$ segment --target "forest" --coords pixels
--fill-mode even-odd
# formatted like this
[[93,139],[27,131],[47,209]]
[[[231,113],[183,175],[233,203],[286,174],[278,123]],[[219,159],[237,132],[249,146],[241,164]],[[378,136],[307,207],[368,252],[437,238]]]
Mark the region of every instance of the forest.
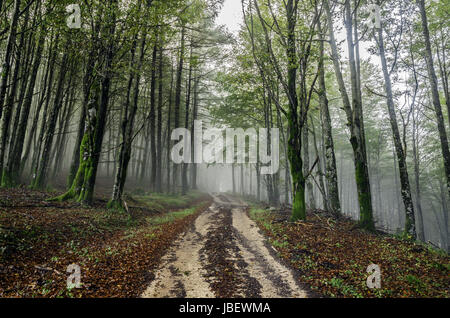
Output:
[[[0,297],[334,297],[449,297],[449,286],[450,122],[449,58],[450,52],[450,2],[440,0],[191,0],[0,0]],[[81,274],[76,284],[66,288],[66,267],[73,263]],[[368,275],[372,263],[381,270],[381,287],[370,287]],[[282,274],[285,266],[299,275]],[[281,278],[270,278],[270,270]],[[267,240],[276,254],[266,247]],[[224,16],[226,9],[235,15]]]

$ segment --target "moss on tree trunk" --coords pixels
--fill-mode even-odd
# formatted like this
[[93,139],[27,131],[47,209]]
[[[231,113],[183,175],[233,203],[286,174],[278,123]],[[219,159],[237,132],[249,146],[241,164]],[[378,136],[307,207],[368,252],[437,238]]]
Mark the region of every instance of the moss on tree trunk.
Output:
[[365,229],[370,231],[374,231],[375,229],[373,220],[371,196],[369,180],[366,174],[366,168],[363,162],[357,160],[355,163],[355,176],[357,185],[358,195],[358,199],[360,210],[360,218],[359,223],[361,227]]
[[303,166],[303,162],[301,158],[301,144],[299,136],[299,129],[297,125],[297,122],[292,119],[293,117],[289,115],[289,131],[288,152],[288,156],[290,164],[292,179],[293,203],[291,221],[304,220],[306,219],[306,211],[305,188],[305,180],[302,168]]

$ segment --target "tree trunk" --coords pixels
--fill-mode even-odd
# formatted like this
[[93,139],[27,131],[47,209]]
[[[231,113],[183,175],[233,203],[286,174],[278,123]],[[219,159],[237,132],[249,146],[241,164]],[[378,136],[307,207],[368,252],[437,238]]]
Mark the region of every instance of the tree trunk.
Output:
[[447,62],[447,58],[445,53],[446,49],[444,42],[444,36],[442,30],[441,31],[442,51],[442,58],[441,60],[439,44],[438,46],[437,44],[437,55],[439,67],[441,78],[447,109],[447,115],[449,123],[449,127],[450,125],[450,95],[448,79]]
[[297,68],[298,70],[296,51],[296,38],[295,33],[297,14],[296,10],[298,1],[288,0],[286,8],[287,12],[288,29],[287,42],[287,47],[286,51],[288,60],[288,97],[289,101],[288,124],[289,128],[288,149],[288,155],[290,163],[292,179],[293,203],[291,221],[303,220],[306,219],[305,180],[303,172],[303,162],[301,158],[301,126],[299,122],[297,88],[296,89]]
[[41,28],[37,45],[36,54],[34,59],[30,77],[21,113],[15,140],[11,154],[6,167],[5,174],[3,175],[2,184],[12,186],[18,184],[20,180],[20,169],[21,159],[25,138],[29,114],[32,103],[35,85],[44,47],[45,33],[43,28]]
[[415,104],[413,103],[412,115],[413,123],[412,142],[413,150],[412,148],[413,154],[414,169],[415,181],[416,195],[417,229],[417,236],[420,241],[425,242],[425,231],[423,215],[421,199],[420,176],[420,165],[418,149],[418,140],[417,117],[415,109]]
[[[32,148],[36,149],[36,147],[32,147],[32,142],[35,144],[37,133],[37,128],[42,106],[46,103],[44,110],[44,119],[46,116],[48,103],[46,102],[47,98],[47,90],[50,89],[47,84],[48,82],[53,80],[53,71],[55,63],[56,53],[55,54],[56,49],[53,42],[57,41],[51,41],[48,54],[48,57],[45,69],[43,81],[40,84],[40,88],[39,99],[38,99],[33,120],[29,134],[25,151],[21,159],[20,167],[19,176],[21,176],[28,160]],[[33,171],[35,160],[36,153],[33,153],[32,161],[30,170]],[[31,92],[32,95],[35,92]]]
[[[137,40],[137,33],[134,37],[131,49],[131,54],[129,67],[130,71],[128,82],[127,89],[121,122],[121,131],[122,141],[120,145],[118,162],[112,194],[112,198],[108,203],[108,207],[114,209],[123,209],[122,196],[127,175],[128,164],[131,156],[132,138],[133,127],[134,119],[137,107],[139,90],[138,91],[140,75],[139,75],[145,44],[145,34],[142,35],[142,45],[139,66],[136,71],[133,69],[134,65]],[[133,105],[129,111],[131,93],[133,81],[135,81],[135,85]]]
[[[182,25],[181,34],[181,45],[179,55],[179,60],[177,70],[176,86],[175,93],[175,99],[174,120],[174,128],[178,128],[180,124],[180,110],[181,102],[182,76],[184,60],[185,40],[185,27],[186,26]],[[177,181],[178,173],[178,165],[173,163],[173,189],[174,193],[177,192],[177,188],[178,180]]]
[[313,139],[313,143],[315,151],[315,155],[318,160],[317,167],[319,183],[318,185],[320,191],[322,195],[323,205],[324,210],[329,211],[329,207],[326,190],[324,181],[323,180],[322,160],[320,160],[319,148],[317,144],[317,140],[316,135],[314,122],[312,117],[310,117],[310,123],[312,130]]
[[[191,43],[189,70],[187,88],[186,86],[186,91],[185,114],[185,128],[189,131],[189,119],[191,95],[192,78],[193,64],[192,60],[193,54],[193,49]],[[185,195],[188,190],[188,163],[183,163],[182,168],[182,194]],[[185,147],[182,151],[186,151],[187,146],[192,140],[183,140]]]
[[236,194],[236,190],[235,173],[235,168],[234,163],[231,164],[232,172],[232,191],[233,195]]
[[[195,146],[193,137],[195,132],[195,128],[194,124],[198,117],[198,91],[199,79],[200,78],[196,77],[194,83],[193,112],[193,116],[191,129],[192,147],[193,150]],[[194,159],[195,155],[194,151],[192,151],[192,177],[191,175],[192,183],[192,189],[196,190],[198,188],[197,183],[197,164]]]
[[171,193],[173,192],[171,188],[171,166],[170,149],[172,144],[171,139],[171,118],[173,98],[174,74],[174,70],[172,60],[171,62],[171,82],[169,94],[168,110],[167,121],[167,193]]
[[156,191],[162,193],[162,118],[163,96],[163,48],[160,44],[159,51],[159,66],[158,89],[158,98],[157,121],[157,136],[156,140],[157,148],[156,173]]
[[76,90],[77,86],[72,84],[72,78],[75,76],[73,71],[69,79],[69,84],[67,85],[67,89],[68,93],[66,97],[65,104],[65,114],[61,118],[59,127],[60,131],[58,135],[58,139],[56,143],[56,150],[54,153],[54,157],[53,159],[55,162],[52,179],[56,179],[59,175],[64,160],[60,160],[65,157],[64,156],[67,144],[67,140],[68,130],[71,119],[73,107],[75,103],[75,99],[74,97]]
[[[18,83],[19,72],[23,66],[21,63],[21,58],[23,50],[25,35],[26,34],[22,33],[20,38],[20,42],[16,50],[15,59],[14,70],[10,85],[9,93],[6,102],[6,104],[3,108],[3,102],[0,105],[3,111],[1,131],[0,146],[0,171],[2,178],[4,173],[4,161],[7,155],[7,147],[10,131],[10,124],[14,106]],[[9,182],[5,182],[5,185],[2,181],[2,185],[10,186]],[[26,24],[22,27],[26,28]]]
[[332,16],[328,0],[324,0],[324,5],[327,14],[328,26],[330,37],[330,43],[332,51],[332,57],[338,84],[347,117],[351,137],[350,140],[354,154],[355,176],[357,188],[360,213],[360,218],[359,222],[361,227],[371,231],[375,229],[373,218],[371,193],[364,139],[361,125],[362,109],[359,98],[356,67],[355,63],[351,11],[349,0],[345,0],[345,7],[346,19],[345,24],[347,32],[347,39],[349,51],[349,61],[351,73],[353,110],[345,86],[343,77],[339,63],[339,58],[336,41],[334,35]]
[[57,54],[59,42],[59,35],[57,35],[55,39],[55,46],[51,60],[48,82],[46,86],[45,103],[41,121],[41,125],[38,136],[37,143],[33,151],[32,163],[31,164],[32,179],[31,186],[35,183],[39,169],[39,159],[41,156],[42,147],[44,139],[44,135],[47,128],[48,112],[52,94],[53,82],[55,71],[55,66],[57,58],[58,52]]
[[[322,125],[323,129],[326,165],[326,181],[328,193],[328,203],[327,205],[333,214],[339,215],[341,212],[341,207],[340,203],[338,182],[336,161],[332,131],[331,118],[328,105],[328,100],[326,91],[324,59],[324,45],[323,41],[320,41],[319,74],[319,101],[323,120],[322,121]],[[319,33],[322,34],[322,31],[319,22]]]
[[[4,59],[2,66],[2,72],[0,75],[1,79],[0,84],[0,118],[2,118],[3,112],[3,107],[8,85],[9,74],[11,69],[11,60],[15,43],[16,38],[18,21],[19,17],[21,0],[14,0],[14,6],[13,13],[11,23],[9,29],[9,33],[5,52]],[[1,170],[3,166],[1,164],[0,168]]]
[[307,120],[307,118],[304,123],[303,130],[303,157],[304,171],[304,175],[307,176],[306,183],[307,190],[309,203],[309,207],[312,211],[316,209],[315,199],[313,189],[313,185],[311,181],[312,177],[311,175],[308,176],[310,170],[309,146],[309,133],[308,128],[309,124]]
[[42,155],[38,167],[36,171],[36,177],[33,181],[32,186],[34,188],[42,188],[46,185],[47,179],[47,173],[49,164],[53,141],[57,118],[63,103],[63,91],[67,69],[68,55],[68,46],[67,44],[61,63],[61,67],[59,72],[59,76],[54,100],[54,104],[50,115],[46,132],[44,141],[44,145]]
[[157,55],[158,45],[156,40],[153,48],[151,70],[151,80],[150,103],[149,123],[150,127],[150,144],[151,160],[150,183],[150,188],[153,192],[156,188],[156,176],[157,164],[156,149],[155,118],[155,103],[156,81],[156,69]]
[[390,75],[388,69],[385,55],[384,42],[382,31],[381,27],[378,31],[378,43],[381,62],[385,83],[385,90],[387,98],[387,104],[391,127],[393,135],[395,149],[398,163],[401,187],[401,193],[405,209],[405,232],[412,236],[414,240],[416,237],[414,209],[411,193],[410,185],[406,161],[406,156],[402,144],[396,116]]
[[90,90],[91,95],[89,99],[86,130],[80,148],[80,164],[77,173],[69,190],[64,194],[54,199],[57,200],[65,200],[75,198],[82,203],[90,205],[93,200],[94,190],[98,166],[102,145],[107,115],[107,110],[109,102],[109,94],[112,75],[112,63],[114,55],[116,23],[115,8],[117,4],[117,0],[110,0],[108,3],[108,9],[111,13],[108,17],[106,32],[102,37],[107,38],[106,49],[103,55],[103,68],[100,70],[101,74],[101,82],[95,79]]
[[422,28],[425,44],[425,58],[427,66],[428,75],[430,83],[433,103],[436,116],[439,135],[443,157],[447,184],[447,191],[450,195],[450,153],[447,135],[440,100],[438,89],[437,77],[435,72],[432,52],[428,27],[427,15],[426,13],[424,0],[417,0],[421,16],[422,24]]

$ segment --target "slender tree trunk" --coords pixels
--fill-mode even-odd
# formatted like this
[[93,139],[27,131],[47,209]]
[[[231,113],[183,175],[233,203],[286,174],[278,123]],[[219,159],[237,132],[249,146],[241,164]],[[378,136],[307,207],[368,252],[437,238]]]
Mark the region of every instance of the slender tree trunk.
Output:
[[56,200],[65,200],[75,198],[79,201],[85,204],[91,204],[93,200],[94,190],[97,173],[98,165],[101,153],[104,132],[106,124],[107,114],[107,110],[109,102],[111,81],[112,77],[112,65],[115,49],[116,18],[115,11],[118,0],[109,0],[107,10],[111,13],[105,23],[108,27],[105,30],[103,37],[107,39],[106,48],[103,54],[103,67],[101,70],[101,80],[94,80],[90,89],[90,95],[87,116],[86,130],[80,148],[80,164],[78,170],[71,187],[66,193],[54,199]]
[[323,205],[324,210],[329,211],[329,207],[327,195],[324,181],[323,180],[322,160],[320,160],[319,148],[317,144],[317,140],[316,136],[315,127],[312,117],[310,117],[310,125],[312,129],[313,141],[313,143],[315,151],[315,155],[318,160],[319,160],[317,166],[318,176],[319,182],[318,186],[320,191],[322,195]]
[[33,182],[32,185],[33,188],[41,188],[45,186],[47,182],[47,174],[49,166],[52,147],[57,118],[63,103],[63,91],[67,69],[68,55],[68,46],[67,44],[63,57],[61,61],[61,67],[59,72],[59,76],[54,100],[54,104],[50,115],[46,132],[44,141],[44,145],[41,159],[38,167],[40,168],[36,170],[36,177]]
[[150,183],[150,189],[155,191],[156,187],[156,174],[157,166],[156,148],[155,117],[156,119],[155,112],[155,103],[156,81],[156,73],[157,57],[158,45],[156,40],[153,48],[151,70],[151,80],[150,103],[149,123],[150,127],[150,144],[151,160]]
[[441,40],[443,44],[442,51],[442,58],[441,60],[439,44],[438,46],[437,44],[437,55],[440,72],[441,78],[447,109],[447,115],[449,123],[449,127],[450,125],[450,95],[448,79],[447,64],[446,48],[444,42],[444,37],[442,29],[441,31]]
[[[257,190],[256,197],[258,202],[261,201],[261,180],[260,165],[259,160],[256,164],[256,174],[257,186]],[[234,187],[234,182],[233,184],[233,189]],[[232,171],[234,172],[234,170]],[[233,174],[234,177],[234,173]]]
[[[176,86],[175,93],[175,99],[174,120],[174,127],[179,127],[180,123],[180,111],[181,101],[182,77],[184,61],[185,39],[185,27],[183,24],[181,32],[181,45],[179,55],[179,60],[177,70]],[[177,193],[178,175],[178,165],[174,163],[173,168],[173,191]]]
[[[11,60],[15,43],[17,31],[17,28],[19,17],[21,0],[15,0],[14,3],[13,13],[11,23],[9,29],[9,33],[3,62],[2,67],[2,72],[0,75],[1,80],[0,83],[0,118],[2,118],[3,112],[3,107],[6,95],[8,84],[9,74],[12,66]],[[4,167],[0,164],[0,170]]]
[[378,43],[380,56],[383,72],[385,83],[385,90],[387,98],[387,104],[391,127],[393,135],[395,149],[397,157],[399,169],[402,197],[405,209],[405,232],[411,235],[414,240],[416,238],[415,219],[414,210],[406,161],[406,156],[402,144],[396,116],[390,75],[388,69],[385,55],[384,42],[382,31],[382,29],[378,29]]
[[171,188],[171,166],[170,149],[172,144],[171,139],[171,118],[173,98],[174,74],[174,69],[172,61],[171,63],[171,84],[169,94],[168,110],[167,121],[167,193],[171,193],[173,192]]
[[424,0],[417,0],[421,16],[422,24],[422,28],[425,45],[425,57],[431,89],[433,106],[436,114],[437,123],[441,146],[443,157],[447,184],[447,191],[450,196],[450,153],[447,135],[439,95],[437,77],[435,72],[432,52],[428,27],[427,17]]
[[[1,118],[2,120],[0,144],[0,171],[2,178],[4,173],[4,161],[7,155],[7,149],[8,141],[10,133],[10,124],[14,106],[18,83],[19,72],[23,66],[21,63],[21,58],[23,50],[25,38],[25,34],[23,32],[20,38],[19,44],[16,50],[15,59],[14,70],[10,85],[9,93],[7,98],[5,108],[0,100],[0,108],[4,108],[3,115]],[[26,28],[26,24],[22,27]]]
[[[193,108],[193,116],[191,129],[192,147],[191,149],[194,149],[195,145],[194,144],[194,139],[193,137],[195,132],[195,128],[194,124],[197,119],[198,115],[198,91],[199,79],[200,78],[196,77],[194,83],[194,90],[193,95],[194,93]],[[195,163],[194,156],[194,151],[192,151],[192,189],[195,189],[194,190],[198,188],[197,183],[197,163]]]
[[156,172],[156,192],[162,192],[162,118],[163,96],[163,48],[160,44],[159,51],[159,66],[158,89],[158,98],[157,121],[157,149]]
[[296,10],[298,1],[288,0],[286,8],[287,12],[288,31],[287,40],[287,47],[286,51],[288,60],[288,95],[289,101],[288,124],[289,128],[288,149],[288,155],[290,163],[292,179],[293,203],[291,221],[303,220],[306,219],[305,181],[303,170],[303,162],[301,156],[301,125],[299,121],[297,87],[296,89],[297,68],[298,70],[296,51],[296,38],[295,34],[297,14]]
[[[16,137],[18,132],[19,124],[25,94],[29,81],[30,67],[31,61],[34,56],[34,52],[35,48],[33,41],[35,38],[34,32],[29,32],[24,50],[24,53],[20,62],[22,66],[19,78],[20,78],[20,84],[19,95],[18,95],[14,121],[12,125],[11,137],[9,143],[9,151],[7,165],[9,164],[9,158],[15,157],[13,153]],[[22,28],[25,30],[27,29],[30,14],[30,10],[26,9],[26,14],[24,18],[25,22]],[[35,25],[38,14],[39,6],[40,5],[36,5],[35,11],[33,13],[33,18],[32,25]],[[21,34],[21,37],[25,37],[25,32]]]
[[240,192],[241,196],[245,196],[244,181],[244,164],[241,164],[240,167]]
[[29,82],[26,91],[19,122],[15,141],[12,152],[7,164],[6,171],[3,177],[2,184],[11,186],[19,184],[21,159],[25,138],[29,114],[31,108],[35,85],[44,47],[45,33],[43,28],[41,28],[37,45],[36,54],[34,59]]
[[302,137],[303,135],[303,153],[304,175],[308,177],[306,183],[307,190],[309,202],[309,207],[312,211],[316,209],[315,199],[313,189],[313,185],[311,181],[312,177],[313,176],[308,176],[310,169],[309,146],[309,133],[308,128],[309,124],[307,120],[307,118],[304,123]]
[[236,194],[236,189],[235,172],[235,168],[234,163],[231,164],[232,172],[232,191],[233,195]]
[[[341,207],[340,203],[338,182],[336,161],[332,131],[331,118],[328,105],[328,100],[326,91],[324,59],[324,45],[323,41],[320,41],[319,74],[319,101],[323,120],[322,121],[322,125],[323,129],[326,165],[326,181],[328,193],[328,202],[327,206],[331,211],[333,213],[337,215],[341,213]],[[322,34],[322,30],[319,22],[319,33]]]
[[[68,179],[68,187],[70,188],[73,182],[80,165],[80,152],[82,140],[85,132],[85,126],[88,121],[87,118],[87,108],[89,103],[90,93],[92,82],[96,80],[94,76],[94,72],[96,51],[96,45],[93,45],[90,51],[87,61],[87,65],[83,80],[83,104],[81,110],[78,126],[76,142],[75,142],[69,174]],[[98,25],[94,26],[97,30]]]
[[353,34],[351,11],[349,0],[345,0],[345,7],[346,19],[345,24],[347,32],[347,38],[349,53],[349,61],[351,74],[352,90],[352,99],[353,109],[344,83],[343,77],[339,63],[339,58],[336,41],[334,35],[332,16],[328,0],[324,0],[324,5],[327,16],[333,62],[340,93],[343,100],[344,108],[346,113],[351,136],[350,140],[354,154],[355,176],[356,180],[360,213],[360,226],[372,232],[375,228],[373,220],[372,202],[369,177],[366,154],[361,122],[362,114],[362,106],[360,102],[358,89],[356,68],[354,55]]
[[442,206],[443,219],[444,237],[445,238],[444,243],[444,250],[449,251],[449,243],[450,245],[449,239],[449,235],[448,224],[449,226],[448,219],[449,221],[448,214],[448,198],[444,183],[441,179],[440,184],[440,190]]
[[253,175],[252,171],[253,172],[251,164],[249,164],[249,170],[248,168],[249,172],[249,196],[250,198],[253,197]]
[[[55,63],[56,53],[56,47],[54,47],[56,41],[51,41],[50,46],[48,52],[48,57],[43,77],[43,81],[40,81],[40,91],[32,124],[30,129],[26,147],[25,148],[25,152],[22,157],[21,161],[20,166],[19,176],[21,176],[28,160],[32,149],[36,150],[36,143],[37,129],[42,107],[45,101],[44,113],[44,118],[46,118],[47,108],[48,104],[47,99],[48,101],[47,90],[51,89],[47,83],[53,81],[53,71]],[[30,167],[30,171],[33,171],[35,161],[36,153],[33,153],[32,159]],[[34,92],[30,93],[33,94]]]
[[67,144],[67,138],[69,126],[71,119],[73,107],[75,103],[75,99],[74,97],[76,90],[76,85],[72,85],[72,78],[74,75],[73,72],[69,80],[69,84],[67,85],[69,94],[66,97],[65,107],[66,113],[62,118],[60,128],[60,132],[58,136],[58,140],[56,143],[57,149],[55,152],[54,157],[55,164],[52,178],[55,179],[60,175],[61,169],[64,160],[60,160],[64,157]]
[[416,117],[415,110],[415,105],[413,105],[412,118],[413,116],[413,133],[412,137],[413,149],[412,148],[413,156],[414,168],[415,182],[416,194],[417,228],[417,236],[420,241],[425,242],[425,231],[421,199],[420,176],[420,165],[418,149],[417,143],[418,141],[418,134]]
[[[132,138],[134,116],[136,112],[138,96],[140,64],[136,72],[133,68],[135,60],[135,55],[137,43],[137,33],[134,37],[131,49],[130,65],[129,63],[130,72],[128,80],[127,91],[125,99],[125,104],[123,107],[123,112],[121,120],[121,131],[122,141],[120,145],[118,161],[114,184],[112,194],[112,198],[108,205],[109,208],[118,209],[123,209],[122,196],[127,175],[128,164],[131,156]],[[130,98],[133,82],[135,81],[135,101],[129,112],[130,104]],[[142,40],[141,57],[140,62],[142,58],[145,44],[145,40]],[[145,39],[145,35],[143,35],[143,39]]]
[[39,159],[41,156],[42,147],[44,139],[44,135],[47,128],[47,124],[49,107],[52,95],[53,82],[54,78],[55,70],[55,66],[57,58],[58,53],[57,53],[59,45],[59,33],[55,39],[55,45],[51,59],[48,81],[46,87],[46,94],[42,96],[45,98],[45,102],[44,109],[42,113],[41,125],[39,130],[39,134],[37,140],[37,144],[33,151],[32,163],[31,164],[32,180],[31,185],[35,184],[35,179],[37,178],[37,174],[39,170]]
[[[185,127],[188,131],[189,127],[189,116],[190,110],[191,92],[192,80],[193,62],[192,64],[193,50],[191,43],[190,55],[189,72],[188,77],[188,81],[186,89],[185,115]],[[183,163],[182,168],[182,194],[185,195],[188,190],[188,163]],[[191,140],[183,140],[186,148],[182,151],[186,151],[186,149]]]

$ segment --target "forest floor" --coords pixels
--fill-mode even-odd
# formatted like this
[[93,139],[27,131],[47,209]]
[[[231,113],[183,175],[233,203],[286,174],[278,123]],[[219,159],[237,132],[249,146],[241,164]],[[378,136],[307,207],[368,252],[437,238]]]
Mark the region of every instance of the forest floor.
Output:
[[[129,213],[106,210],[106,196],[100,194],[90,209],[73,202],[50,202],[46,200],[61,193],[34,191],[24,188],[13,189],[0,189],[0,297],[296,297],[450,297],[450,259],[447,253],[381,233],[373,234],[360,230],[354,221],[344,218],[337,219],[323,211],[309,211],[307,221],[289,223],[290,211],[268,209],[260,205],[248,205],[239,199],[225,194],[210,196],[196,191],[184,196],[176,196],[138,192],[126,197]],[[381,289],[370,289],[366,286],[367,268],[372,263],[381,267]],[[81,272],[81,288],[67,289],[67,266],[71,264],[79,265]]]
[[[156,268],[165,252],[177,237],[181,233],[189,226],[202,211],[211,205],[211,196],[196,192],[192,192],[185,196],[149,195],[136,195],[127,198],[129,213],[106,210],[106,199],[97,199],[92,207],[87,208],[73,202],[48,202],[47,199],[59,194],[58,192],[43,192],[20,189],[0,189],[0,297],[138,297],[145,289],[153,278],[151,269]],[[82,288],[67,289],[67,279],[71,273],[66,271],[69,264],[75,264],[80,267]]]
[[[253,205],[248,211],[250,218],[256,222],[278,254],[298,275],[299,279],[320,294],[329,297],[450,297],[450,258],[447,253],[422,244],[404,240],[398,237],[381,233],[369,233],[358,228],[357,223],[345,217],[337,218],[324,211],[308,211],[307,220],[294,223],[289,222],[290,210],[271,211],[259,205]],[[377,264],[381,271],[381,289],[368,289],[366,281],[371,273],[367,273],[368,265]]]

